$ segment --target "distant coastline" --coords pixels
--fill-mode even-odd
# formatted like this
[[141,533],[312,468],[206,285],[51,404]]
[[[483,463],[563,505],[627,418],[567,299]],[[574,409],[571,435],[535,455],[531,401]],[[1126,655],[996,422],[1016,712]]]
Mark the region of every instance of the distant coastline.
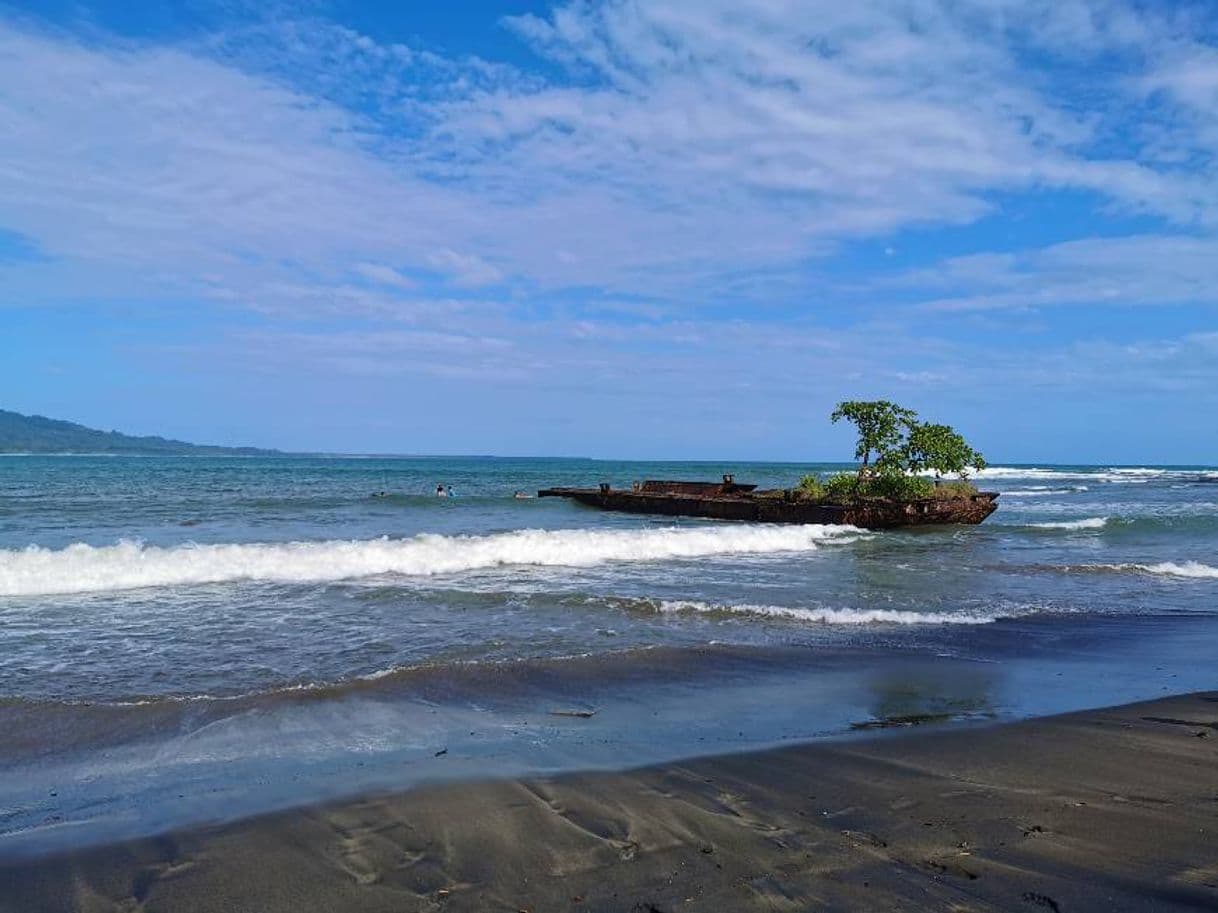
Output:
[[278,450],[242,446],[236,447],[197,444],[156,436],[133,436],[114,431],[102,431],[75,423],[36,415],[27,415],[0,409],[0,455],[65,455],[88,456],[114,455],[175,456],[242,456],[259,457],[288,455]]

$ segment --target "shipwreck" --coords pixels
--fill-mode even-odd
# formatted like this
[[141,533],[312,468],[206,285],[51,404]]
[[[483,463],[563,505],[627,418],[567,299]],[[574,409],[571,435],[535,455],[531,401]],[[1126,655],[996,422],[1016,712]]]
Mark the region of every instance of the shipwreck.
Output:
[[603,510],[748,522],[800,524],[843,524],[869,529],[885,529],[931,525],[979,524],[997,509],[998,492],[978,492],[949,497],[883,498],[857,498],[841,504],[803,498],[797,489],[774,489],[758,491],[756,485],[737,483],[729,473],[719,482],[649,480],[635,483],[631,489],[615,489],[605,482],[594,488],[557,487],[539,490],[538,497],[563,497]]

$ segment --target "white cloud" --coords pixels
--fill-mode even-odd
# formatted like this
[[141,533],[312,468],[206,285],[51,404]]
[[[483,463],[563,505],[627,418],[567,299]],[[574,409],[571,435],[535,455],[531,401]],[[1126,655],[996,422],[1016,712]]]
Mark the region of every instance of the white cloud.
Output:
[[[1121,4],[950,4],[936,0],[861,3],[689,1],[565,5],[548,16],[511,19],[513,31],[571,76],[544,77],[482,60],[441,57],[315,19],[249,27],[166,47],[75,37],[0,21],[0,130],[6,138],[0,193],[7,223],[70,268],[127,277],[127,287],[197,291],[249,301],[251,288],[294,272],[320,286],[342,282],[349,269],[409,298],[409,286],[380,269],[441,270],[452,286],[588,287],[696,305],[733,283],[755,297],[780,290],[747,288],[759,276],[788,274],[788,300],[808,293],[800,265],[833,250],[830,242],[917,226],[966,223],[994,209],[993,193],[1050,187],[1084,189],[1121,206],[1195,225],[1214,223],[1218,190],[1209,162],[1162,164],[1163,135],[1206,149],[1197,108],[1205,102],[1207,47],[1192,40],[1191,70],[1164,69],[1179,29]],[[1171,88],[1189,110],[1157,112],[1158,139],[1134,136],[1112,145],[1113,125],[1143,100],[1149,84],[1054,73],[1061,53],[1122,54],[1135,45],[1148,50],[1145,79]],[[52,289],[64,270],[22,271],[33,292]]]
[[464,254],[445,248],[431,253],[428,257],[429,262],[439,270],[450,276],[453,283],[459,286],[477,286],[495,284],[505,277],[501,271],[480,257],[470,254]]
[[1050,307],[1062,305],[1121,305],[1125,306],[1187,304],[1218,305],[1218,237],[1145,235],[1116,238],[1087,239],[1012,253],[988,253],[949,259],[931,268],[919,269],[879,286],[888,288],[906,286],[932,293],[948,293],[922,302],[922,308],[940,311],[968,311]]
[[357,263],[352,269],[354,273],[374,283],[384,286],[401,289],[412,289],[416,287],[417,283],[397,270],[383,264],[365,263]]

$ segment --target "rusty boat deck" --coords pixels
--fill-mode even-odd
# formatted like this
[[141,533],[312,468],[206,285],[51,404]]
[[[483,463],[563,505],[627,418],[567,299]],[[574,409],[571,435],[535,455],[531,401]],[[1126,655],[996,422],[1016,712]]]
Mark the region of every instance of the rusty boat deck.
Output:
[[612,488],[605,484],[592,488],[559,487],[539,490],[538,497],[563,497],[603,510],[748,522],[849,525],[873,529],[955,524],[974,525],[980,523],[997,509],[998,492],[981,492],[961,498],[869,499],[847,504],[835,504],[802,500],[789,490],[755,491],[756,486],[736,483],[729,475],[720,483],[651,480],[637,484],[630,490]]

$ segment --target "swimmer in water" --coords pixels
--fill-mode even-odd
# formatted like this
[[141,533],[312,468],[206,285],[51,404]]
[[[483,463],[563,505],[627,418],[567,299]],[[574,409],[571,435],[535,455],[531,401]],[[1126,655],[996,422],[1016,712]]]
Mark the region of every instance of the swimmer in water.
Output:
[[438,484],[436,490],[436,497],[447,497],[449,493],[445,488],[443,484]]

